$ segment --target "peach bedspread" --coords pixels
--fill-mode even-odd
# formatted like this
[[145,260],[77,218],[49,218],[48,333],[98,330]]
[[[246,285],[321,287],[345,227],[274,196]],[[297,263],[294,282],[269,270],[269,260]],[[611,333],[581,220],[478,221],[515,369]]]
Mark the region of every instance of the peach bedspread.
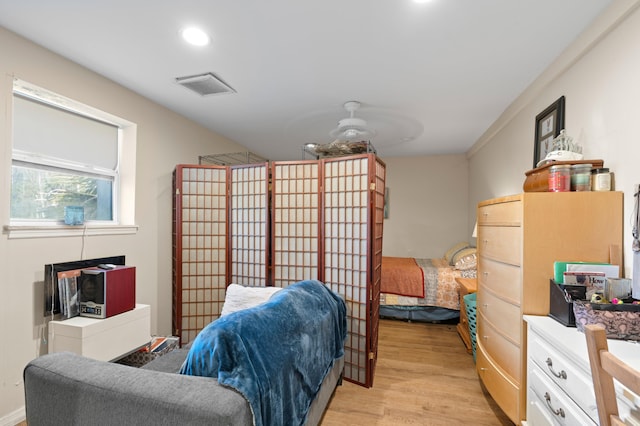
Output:
[[381,279],[381,292],[411,297],[424,298],[425,292],[424,274],[422,269],[413,258],[387,257],[383,256],[382,260]]
[[[460,309],[459,298],[458,285],[454,278],[461,276],[471,278],[475,278],[476,274],[476,270],[463,271],[457,270],[447,262],[445,258],[428,259],[412,258],[422,271],[424,275],[423,283],[424,293],[424,297],[415,297],[407,296],[386,292],[381,288],[380,301],[380,305],[409,307],[432,306],[441,307],[456,310]],[[383,266],[385,264],[383,256]]]

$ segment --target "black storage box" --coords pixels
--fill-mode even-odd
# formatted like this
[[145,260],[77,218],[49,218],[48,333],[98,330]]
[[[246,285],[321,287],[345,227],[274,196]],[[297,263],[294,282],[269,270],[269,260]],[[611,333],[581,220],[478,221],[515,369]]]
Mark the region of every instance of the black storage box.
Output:
[[586,286],[558,284],[555,280],[551,279],[550,282],[550,291],[549,316],[553,318],[557,321],[566,326],[572,327],[576,326],[572,300],[584,300],[586,297]]

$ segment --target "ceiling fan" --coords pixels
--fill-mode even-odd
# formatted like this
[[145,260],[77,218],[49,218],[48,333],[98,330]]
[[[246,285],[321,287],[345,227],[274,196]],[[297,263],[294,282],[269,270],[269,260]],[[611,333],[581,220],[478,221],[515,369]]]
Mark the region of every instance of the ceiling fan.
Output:
[[335,123],[337,117],[334,109],[313,111],[296,118],[287,125],[287,131],[293,138],[314,140],[303,145],[303,152],[322,157],[366,153],[377,153],[377,148],[411,142],[421,135],[424,129],[422,123],[414,118],[403,115],[396,111],[367,105],[366,114],[362,107],[366,120],[356,115],[363,105],[359,101],[351,100],[344,103],[343,108],[348,112],[348,117],[339,119],[336,127],[331,130],[327,131],[327,122]]
[[334,137],[336,140],[344,142],[355,141],[366,141],[375,136],[376,133],[374,129],[370,128],[365,120],[361,118],[355,117],[355,112],[360,108],[361,103],[357,101],[349,101],[344,104],[345,110],[349,113],[349,117],[339,120],[337,127],[330,132],[330,136]]
[[337,127],[330,131],[329,135],[334,138],[332,142],[324,144],[312,143],[306,144],[304,150],[318,156],[332,156],[352,154],[367,152],[376,152],[368,140],[377,133],[373,129],[368,127],[367,121],[361,118],[355,117],[355,111],[360,108],[361,103],[357,101],[349,101],[344,104],[344,108],[349,112],[349,117],[339,120]]

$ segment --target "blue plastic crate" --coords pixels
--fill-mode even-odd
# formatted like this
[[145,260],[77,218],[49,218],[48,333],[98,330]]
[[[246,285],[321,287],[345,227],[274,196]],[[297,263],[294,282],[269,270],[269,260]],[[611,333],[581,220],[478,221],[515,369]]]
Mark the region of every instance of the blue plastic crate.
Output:
[[463,298],[468,321],[470,338],[471,338],[472,350],[474,362],[476,361],[476,318],[477,298],[476,293],[472,293],[464,296]]

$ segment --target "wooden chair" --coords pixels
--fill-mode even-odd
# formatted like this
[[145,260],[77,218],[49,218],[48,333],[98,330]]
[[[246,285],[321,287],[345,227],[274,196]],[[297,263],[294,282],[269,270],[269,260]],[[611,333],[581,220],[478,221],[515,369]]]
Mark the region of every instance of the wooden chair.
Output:
[[613,379],[618,381],[633,392],[640,395],[640,371],[633,369],[607,350],[608,344],[605,329],[597,325],[585,325],[585,331],[596,400],[600,426],[616,426],[625,424],[619,417],[617,402]]

